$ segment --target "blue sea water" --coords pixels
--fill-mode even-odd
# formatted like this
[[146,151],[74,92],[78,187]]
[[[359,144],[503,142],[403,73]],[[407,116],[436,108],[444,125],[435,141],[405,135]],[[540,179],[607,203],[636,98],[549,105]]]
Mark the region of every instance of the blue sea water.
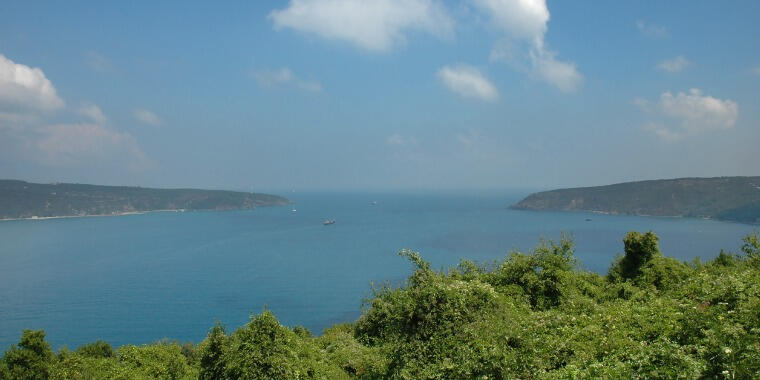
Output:
[[[271,309],[285,326],[303,325],[318,334],[333,323],[352,321],[360,316],[362,299],[371,295],[371,283],[402,284],[413,268],[396,254],[401,248],[413,248],[437,268],[454,266],[463,258],[483,262],[505,258],[511,249],[530,250],[542,237],[558,239],[561,232],[571,233],[576,243],[576,254],[583,269],[605,273],[613,257],[622,251],[622,237],[629,230],[658,232],[663,253],[684,260],[713,258],[721,249],[738,251],[742,237],[754,230],[752,226],[706,220],[508,210],[508,206],[526,195],[522,192],[440,194],[288,193],[295,205],[222,212],[160,212],[137,215],[0,222],[0,350],[17,341],[23,329],[44,329],[53,347],[73,347],[102,338],[113,345],[149,343],[162,338],[199,342],[216,320],[233,330],[245,323],[251,314]],[[335,225],[322,226],[324,219],[336,219]]]

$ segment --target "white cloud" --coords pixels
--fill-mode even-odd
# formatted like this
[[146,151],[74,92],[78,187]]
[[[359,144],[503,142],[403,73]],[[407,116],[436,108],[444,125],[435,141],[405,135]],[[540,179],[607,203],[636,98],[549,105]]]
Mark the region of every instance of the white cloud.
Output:
[[393,134],[386,139],[386,144],[393,146],[401,146],[416,145],[418,140],[414,137],[405,137],[399,134]]
[[254,78],[261,87],[271,87],[281,85],[291,85],[305,91],[314,92],[322,92],[322,85],[318,82],[299,79],[287,66],[276,70],[256,70],[251,72],[251,77]]
[[703,94],[700,89],[691,89],[688,93],[680,92],[676,94],[665,92],[661,94],[658,102],[654,104],[642,99],[638,99],[634,102],[650,116],[658,121],[649,121],[644,128],[655,133],[666,140],[675,140],[682,137],[703,132],[731,129],[735,124],[738,117],[739,107],[737,103],[729,99],[724,100]]
[[519,39],[531,40],[538,37],[542,39],[547,30],[547,26],[550,16],[548,8],[544,0],[473,0],[476,5],[490,15],[491,19],[495,26],[502,29],[509,35],[514,38]]
[[52,84],[46,77],[43,71],[38,68],[34,68],[21,64],[15,63],[4,56],[0,54],[0,107],[16,111],[41,110],[47,111],[58,109],[64,105],[63,100],[57,96],[56,91]]
[[40,161],[50,166],[70,166],[90,162],[94,160],[124,160],[123,164],[130,169],[139,170],[144,169],[150,165],[150,161],[145,153],[140,148],[135,139],[130,134],[112,130],[97,124],[83,123],[81,124],[60,124],[42,127],[37,132],[41,138],[33,143],[40,155]]
[[0,54],[0,151],[14,161],[34,163],[52,167],[77,167],[90,169],[96,166],[106,167],[109,171],[125,168],[136,170],[147,169],[151,163],[148,157],[140,148],[136,140],[130,134],[105,127],[106,117],[97,105],[90,103],[83,103],[78,108],[65,110],[71,115],[79,114],[87,118],[87,122],[64,124],[52,124],[47,121],[48,111],[64,107],[64,101],[57,96],[55,89],[42,70],[15,63]]
[[684,128],[691,129],[727,129],[734,126],[738,115],[738,104],[730,100],[723,100],[708,96],[703,95],[701,90],[697,89],[691,89],[688,94],[681,92],[675,95],[669,92],[663,93],[660,98],[660,106],[665,114],[681,121]]
[[440,80],[452,91],[464,97],[475,98],[487,101],[495,101],[498,97],[498,92],[495,86],[476,69],[469,66],[461,66],[453,67],[445,66],[439,70],[437,74]]
[[363,49],[379,52],[386,51],[397,44],[406,42],[405,32],[409,30],[419,30],[438,36],[447,36],[452,32],[453,23],[443,7],[434,0],[292,0],[285,9],[272,11],[269,16],[276,29],[291,28],[301,32],[312,33],[324,38],[347,41]]
[[527,63],[522,70],[528,71],[531,75],[557,87],[562,91],[569,92],[576,90],[584,80],[574,63],[561,61],[556,58],[557,53],[549,50],[545,44],[545,35],[548,29],[547,25],[550,18],[550,14],[545,0],[473,0],[476,7],[488,15],[493,25],[504,32],[507,39],[501,41],[494,46],[490,54],[491,61],[505,61],[519,66],[518,61],[519,44],[514,44],[513,41],[520,41],[527,44]]
[[636,25],[637,29],[643,34],[650,37],[664,37],[668,36],[668,31],[666,27],[648,23],[642,20],[637,20]]
[[555,53],[541,49],[536,49],[530,52],[531,59],[534,70],[534,75],[538,76],[546,82],[552,84],[564,92],[570,92],[574,91],[579,87],[583,80],[583,76],[578,72],[575,64],[570,62],[564,62],[560,61],[555,58]]
[[681,71],[691,64],[689,60],[683,56],[677,56],[677,57],[660,62],[656,67],[658,70],[674,73]]
[[107,119],[103,112],[97,105],[90,103],[86,103],[79,106],[78,113],[88,118],[92,121],[99,124],[103,124]]
[[163,123],[162,119],[154,113],[148,110],[144,109],[137,109],[132,113],[135,119],[145,124],[153,126],[161,126]]

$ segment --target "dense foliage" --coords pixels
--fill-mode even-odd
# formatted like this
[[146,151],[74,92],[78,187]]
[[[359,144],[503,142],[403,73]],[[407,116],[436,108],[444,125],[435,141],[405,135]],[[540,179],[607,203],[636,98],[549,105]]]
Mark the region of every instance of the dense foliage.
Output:
[[260,206],[288,204],[288,200],[279,196],[255,193],[214,190],[180,189],[154,189],[150,188],[59,183],[55,184],[40,184],[14,180],[0,180],[0,219],[39,217],[68,216],[101,215],[160,210],[217,210],[246,209]]
[[406,250],[401,252],[416,268],[404,287],[384,286],[375,290],[358,322],[333,326],[315,338],[303,327],[286,328],[268,311],[252,316],[249,323],[230,334],[218,323],[198,345],[163,342],[140,346],[127,345],[114,350],[102,340],[73,350],[53,353],[42,331],[24,331],[18,344],[8,348],[0,361],[0,379],[251,379],[258,378],[289,379],[394,378],[398,379],[615,378],[758,378],[760,373],[760,242],[757,235],[747,236],[739,254],[721,252],[713,261],[684,263],[662,256],[656,234],[632,232],[624,238],[624,254],[616,259],[605,277],[576,268],[572,242],[564,237],[558,242],[543,242],[529,254],[513,252],[506,260],[487,265],[464,261],[456,268],[445,272],[433,270],[417,253]]
[[746,223],[760,224],[760,177],[718,177],[716,178],[688,178],[661,180],[640,181],[603,186],[562,189],[531,194],[513,207],[517,209],[540,210],[577,210],[624,214],[667,216],[702,217]]

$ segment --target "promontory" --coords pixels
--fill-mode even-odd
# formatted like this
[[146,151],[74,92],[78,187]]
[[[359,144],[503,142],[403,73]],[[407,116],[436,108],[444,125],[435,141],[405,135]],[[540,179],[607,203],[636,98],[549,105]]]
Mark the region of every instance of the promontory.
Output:
[[0,180],[0,219],[38,218],[75,216],[114,215],[164,210],[228,210],[247,209],[263,206],[283,205],[289,203],[288,199],[279,196],[259,193],[216,190],[182,189],[163,189],[121,186],[107,186],[83,184],[59,183],[45,184],[33,183],[17,180]]
[[514,209],[530,210],[585,211],[618,214],[707,218],[755,224],[760,223],[760,176],[746,177],[685,178],[629,182],[603,186],[571,188],[539,192],[530,195],[511,207]]

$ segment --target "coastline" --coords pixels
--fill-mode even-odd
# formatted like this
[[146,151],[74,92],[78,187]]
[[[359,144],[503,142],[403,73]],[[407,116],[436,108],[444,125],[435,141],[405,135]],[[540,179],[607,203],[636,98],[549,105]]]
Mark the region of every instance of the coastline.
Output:
[[138,215],[157,212],[185,212],[188,210],[182,209],[165,209],[163,210],[133,211],[108,214],[97,214],[75,215],[68,215],[54,216],[40,217],[36,216],[21,218],[0,218],[0,222],[9,221],[36,220],[62,219],[67,218],[76,218],[99,217],[111,217],[133,215]]
[[548,208],[544,209],[534,208],[526,208],[510,206],[509,209],[522,211],[539,212],[552,212],[575,213],[585,213],[605,215],[620,216],[653,217],[651,218],[682,219],[696,219],[728,223],[733,223],[754,226],[759,226],[760,223],[754,223],[741,221],[737,220],[720,218],[707,216],[696,216],[674,215],[664,215],[633,213],[626,213],[607,211],[576,209],[556,209]]

